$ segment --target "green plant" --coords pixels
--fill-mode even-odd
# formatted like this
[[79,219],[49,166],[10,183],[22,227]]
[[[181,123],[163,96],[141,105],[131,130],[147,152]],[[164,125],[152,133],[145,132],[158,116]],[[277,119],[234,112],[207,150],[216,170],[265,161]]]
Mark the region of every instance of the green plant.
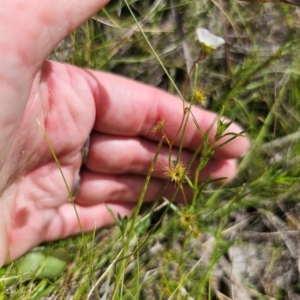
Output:
[[[1,269],[0,298],[40,299],[51,295],[58,298],[139,299],[221,299],[222,295],[248,299],[295,299],[300,292],[296,264],[298,255],[296,238],[299,234],[299,184],[299,67],[297,15],[293,8],[279,4],[253,5],[236,1],[191,1],[178,2],[172,1],[156,1],[150,4],[140,1],[112,2],[107,8],[95,16],[68,38],[51,56],[78,65],[115,72],[162,87],[188,101],[183,103],[184,116],[177,135],[183,139],[187,117],[192,119],[191,106],[206,99],[207,107],[242,124],[253,142],[252,148],[240,163],[240,172],[235,181],[226,185],[217,186],[215,182],[208,178],[202,182],[198,180],[202,170],[216,149],[207,142],[207,134],[202,132],[195,119],[195,125],[203,139],[190,164],[183,164],[178,156],[172,157],[173,141],[169,141],[163,130],[169,120],[161,120],[152,130],[152,134],[162,136],[170,149],[169,165],[166,171],[166,184],[174,186],[174,197],[142,207],[143,193],[133,217],[123,219],[115,215],[117,226],[84,235],[85,243],[81,236],[45,245],[34,250],[47,258],[57,248],[66,248],[70,254],[65,272],[50,278],[34,272],[28,280],[15,271],[18,262]],[[200,52],[199,44],[193,40],[197,27],[212,28],[227,40],[229,45],[204,58]],[[217,141],[221,138],[229,124],[220,117],[218,121]],[[144,194],[156,160],[155,156],[143,192]],[[182,196],[184,203],[175,205],[176,195]],[[193,161],[197,164],[194,176],[189,171]],[[171,15],[183,16],[181,23]],[[174,32],[184,32],[183,36]]]

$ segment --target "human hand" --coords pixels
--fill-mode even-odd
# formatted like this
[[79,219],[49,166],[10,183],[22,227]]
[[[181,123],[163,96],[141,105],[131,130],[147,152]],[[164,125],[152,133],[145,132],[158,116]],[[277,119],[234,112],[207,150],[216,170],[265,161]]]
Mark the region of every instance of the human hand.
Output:
[[[62,63],[47,61],[46,57],[61,40],[106,4],[106,0],[40,0],[3,0],[0,9],[1,38],[0,43],[0,129],[0,266],[17,258],[33,247],[43,242],[64,238],[79,232],[79,225],[64,182],[43,135],[43,131],[47,134],[69,186],[72,190],[81,167],[83,145],[92,131],[90,149],[87,163],[81,171],[81,184],[75,203],[83,229],[89,231],[109,224],[113,222],[106,205],[116,214],[123,216],[130,213],[134,207],[155,153],[159,138],[149,134],[153,126],[160,120],[165,119],[167,124],[164,130],[170,140],[174,139],[183,115],[182,102],[177,98],[157,89],[114,75],[79,68]],[[236,159],[249,148],[249,140],[239,137],[217,151],[201,174],[202,180],[208,176],[232,178],[236,172]],[[169,150],[166,144],[160,152],[145,199],[149,201],[155,199],[165,182],[165,168],[168,164]],[[191,119],[185,135],[182,159],[187,162],[202,140]],[[204,132],[212,126],[209,136],[212,143],[216,129],[216,114],[193,107],[193,113]],[[239,133],[241,128],[233,123],[226,131]],[[179,145],[179,136],[174,144]]]

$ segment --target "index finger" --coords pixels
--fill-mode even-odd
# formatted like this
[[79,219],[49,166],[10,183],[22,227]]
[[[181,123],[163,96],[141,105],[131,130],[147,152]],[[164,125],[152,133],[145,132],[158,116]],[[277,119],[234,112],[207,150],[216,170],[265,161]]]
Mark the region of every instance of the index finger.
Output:
[[[129,136],[141,136],[155,140],[159,140],[160,136],[150,136],[151,129],[161,120],[165,120],[166,124],[164,128],[164,132],[169,140],[174,141],[174,145],[179,145],[181,138],[181,134],[177,135],[184,113],[182,101],[176,97],[156,88],[143,84],[118,76],[101,72],[90,71],[95,79],[92,86],[95,97],[96,109],[96,119],[94,129],[102,133]],[[208,133],[208,139],[210,143],[214,142],[217,129],[217,114],[208,111],[197,107],[193,107],[192,112],[203,133]],[[235,158],[244,154],[248,149],[250,145],[248,138],[240,136],[236,138],[216,151],[214,158]],[[191,117],[187,121],[186,130],[183,141],[184,147],[193,151],[197,149],[203,138],[196,127]],[[243,130],[238,124],[232,123],[224,133],[240,134]],[[220,144],[231,138],[231,136],[222,138],[218,143]]]

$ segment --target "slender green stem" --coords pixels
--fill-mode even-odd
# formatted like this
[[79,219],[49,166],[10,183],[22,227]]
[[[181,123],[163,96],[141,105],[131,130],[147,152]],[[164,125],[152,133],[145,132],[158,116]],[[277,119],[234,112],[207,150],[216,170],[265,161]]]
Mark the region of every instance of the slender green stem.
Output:
[[[181,123],[177,132],[171,144],[171,148],[180,133],[182,128],[183,128],[179,145],[179,149],[178,160],[180,157],[182,152],[184,135],[185,135],[186,128],[193,103],[192,101],[190,102],[188,107],[185,107],[185,101],[183,101],[183,110],[184,114]],[[184,100],[186,98],[186,94],[189,83],[190,83],[191,77],[198,63],[199,62],[205,58],[205,54],[204,56],[202,49],[198,57],[193,64],[188,74],[187,75],[184,83],[182,95]]]
[[37,120],[37,122],[41,130],[47,144],[49,148],[55,162],[58,168],[63,180],[68,193],[70,199],[74,209],[79,226],[82,237],[82,238],[87,249],[88,249],[87,244],[85,239],[85,235],[83,229],[79,216],[74,200],[74,198],[71,191],[63,172],[61,166],[57,157],[50,141],[48,137],[39,120]]
[[131,8],[127,0],[124,0],[125,3],[129,11],[137,26],[144,38],[149,47],[157,60],[167,76],[170,81],[174,87],[179,96],[184,100],[184,99],[180,91],[175,83],[173,79],[165,67],[159,56],[157,54],[155,50],[151,44],[149,40],[142,29]]
[[[129,229],[128,232],[126,241],[124,244],[122,254],[123,254],[120,263],[116,277],[116,283],[115,285],[113,294],[112,299],[114,299],[117,294],[120,284],[123,279],[125,270],[128,263],[128,260],[124,258],[128,257],[128,253],[130,245],[130,242],[133,236],[134,231],[137,220],[138,214],[143,203],[148,187],[158,156],[159,153],[162,146],[163,142],[164,139],[161,139],[158,146],[150,168],[141,192],[138,202],[131,220],[131,224]],[[122,284],[121,287],[123,286]]]

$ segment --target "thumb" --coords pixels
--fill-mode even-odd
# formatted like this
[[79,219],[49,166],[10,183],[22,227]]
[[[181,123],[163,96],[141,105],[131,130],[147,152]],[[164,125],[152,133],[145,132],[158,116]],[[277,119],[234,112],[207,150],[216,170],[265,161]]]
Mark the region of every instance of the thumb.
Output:
[[[13,155],[10,150],[13,146],[13,142],[15,134],[23,116],[29,97],[34,98],[30,93],[36,87],[37,94],[40,79],[38,75],[44,61],[53,49],[65,36],[73,31],[106,4],[109,0],[12,0],[1,0],[0,11],[0,112],[0,175],[6,172],[4,167],[6,159],[8,155]],[[3,183],[1,181],[0,186],[0,194]]]
[[0,15],[0,20],[1,28],[4,29],[1,38],[0,43],[5,43],[7,49],[16,49],[19,55],[18,59],[22,62],[29,64],[36,62],[43,61],[58,43],[67,35],[73,31],[84,22],[103,7],[110,0],[45,0],[41,1],[37,0],[4,0],[1,2]]

